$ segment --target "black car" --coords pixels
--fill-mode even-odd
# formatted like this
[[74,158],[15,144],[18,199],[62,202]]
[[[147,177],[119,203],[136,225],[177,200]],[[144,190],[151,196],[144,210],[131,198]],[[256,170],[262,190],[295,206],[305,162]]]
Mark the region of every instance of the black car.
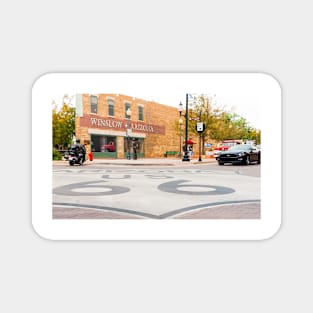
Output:
[[253,162],[260,164],[261,158],[261,152],[256,146],[248,144],[239,144],[241,145],[237,145],[230,148],[226,151],[221,152],[221,154],[216,157],[216,159],[219,165],[224,165],[224,163],[230,163],[235,164],[235,163],[248,165]]

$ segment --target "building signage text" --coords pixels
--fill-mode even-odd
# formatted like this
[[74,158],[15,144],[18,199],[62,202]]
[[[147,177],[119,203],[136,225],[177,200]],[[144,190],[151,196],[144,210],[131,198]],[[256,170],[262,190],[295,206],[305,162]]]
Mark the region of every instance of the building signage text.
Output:
[[94,116],[86,115],[80,118],[80,126],[92,128],[105,129],[121,130],[125,130],[129,128],[135,132],[139,132],[159,134],[165,134],[165,127],[156,125],[148,124],[141,122],[135,122],[127,120],[128,119],[123,120],[112,118],[108,118],[110,117],[105,118]]

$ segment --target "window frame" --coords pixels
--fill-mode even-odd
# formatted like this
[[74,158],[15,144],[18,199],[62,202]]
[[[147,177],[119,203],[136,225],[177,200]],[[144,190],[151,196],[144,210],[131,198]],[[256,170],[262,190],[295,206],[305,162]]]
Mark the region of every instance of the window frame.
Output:
[[[142,121],[143,123],[144,119],[144,105],[138,105],[138,121]],[[142,115],[142,119],[141,117]]]
[[[108,112],[107,110],[108,116],[110,116],[114,117],[115,115],[115,100],[111,98],[108,98],[107,100],[107,104]],[[114,114],[110,114],[110,107],[112,107],[113,113]],[[109,104],[112,103],[114,104]]]
[[129,107],[130,110],[132,110],[131,107],[131,103],[129,102],[125,102],[124,105],[124,115],[125,119],[131,120],[129,119],[131,119],[131,115],[130,118],[126,113]]
[[[93,114],[98,114],[98,96],[94,95],[90,95],[90,113]],[[95,105],[95,112],[93,112],[93,108]],[[93,99],[96,99],[96,103],[93,102]]]

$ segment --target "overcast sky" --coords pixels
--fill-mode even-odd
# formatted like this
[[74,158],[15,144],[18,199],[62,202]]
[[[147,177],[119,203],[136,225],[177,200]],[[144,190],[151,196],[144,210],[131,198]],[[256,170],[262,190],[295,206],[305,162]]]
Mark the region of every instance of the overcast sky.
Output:
[[211,73],[182,73],[162,74],[141,74],[118,77],[118,81],[111,77],[108,86],[118,84],[121,93],[148,100],[153,100],[160,103],[176,107],[178,108],[180,101],[185,105],[186,99],[186,93],[195,94],[207,94],[208,96],[215,97],[217,106],[238,114],[247,120],[250,125],[255,128],[261,129],[261,105],[266,108],[267,100],[271,95],[272,78],[268,75],[253,73],[221,73],[217,74]]

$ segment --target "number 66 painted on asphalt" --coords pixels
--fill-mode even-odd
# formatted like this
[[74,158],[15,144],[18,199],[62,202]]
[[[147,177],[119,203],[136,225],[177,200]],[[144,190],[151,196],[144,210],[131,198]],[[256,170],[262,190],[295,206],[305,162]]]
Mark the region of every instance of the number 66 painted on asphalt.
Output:
[[[99,184],[105,181],[90,181],[88,182],[71,184],[54,188],[53,192],[60,195],[75,196],[102,196],[120,194],[126,193],[130,191],[130,188],[119,186],[105,185]],[[190,195],[214,195],[227,194],[235,192],[235,190],[231,188],[220,186],[207,185],[187,184],[188,180],[176,180],[161,184],[157,187],[160,191],[170,193]],[[78,191],[73,191],[76,189],[85,189],[96,188],[102,188],[108,190],[98,191],[84,192]],[[181,190],[184,188],[205,188],[210,189],[205,191],[191,191]]]

